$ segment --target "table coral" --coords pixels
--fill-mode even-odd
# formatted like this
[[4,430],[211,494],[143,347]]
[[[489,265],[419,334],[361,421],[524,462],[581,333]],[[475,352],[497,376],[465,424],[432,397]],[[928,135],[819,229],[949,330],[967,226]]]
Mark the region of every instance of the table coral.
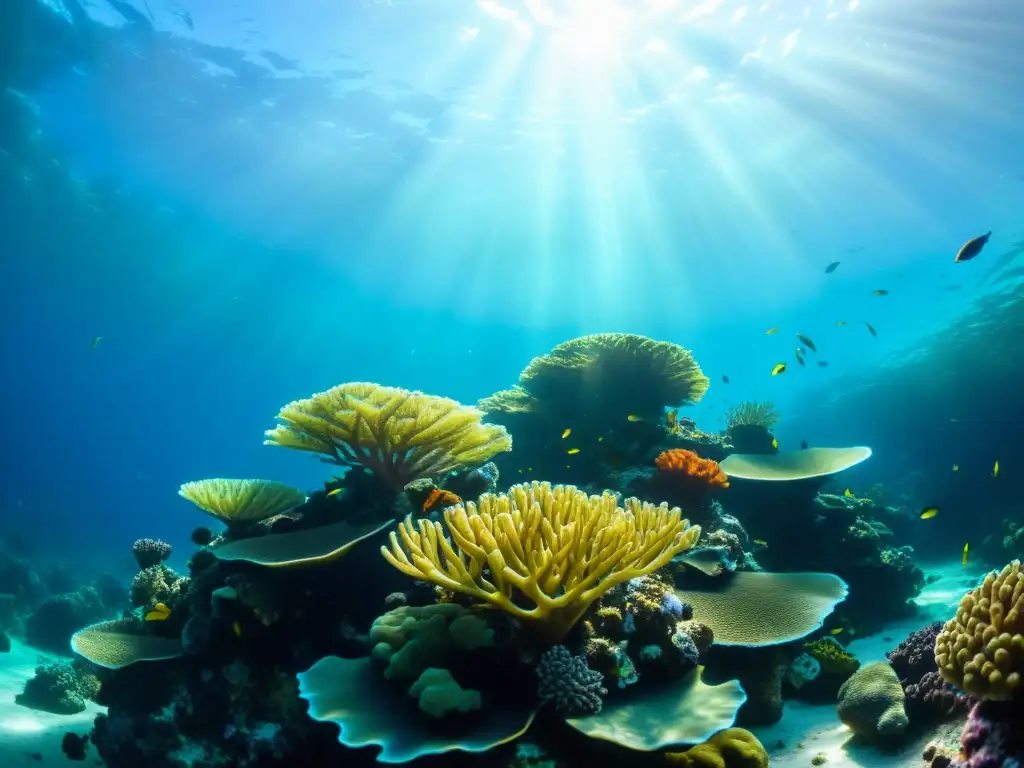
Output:
[[259,522],[302,505],[306,499],[306,494],[296,488],[272,481],[256,479],[240,479],[210,478],[186,483],[179,488],[179,495],[195,504],[202,511],[216,518],[228,526]]
[[936,641],[935,657],[942,679],[977,697],[988,699],[1008,699],[1020,692],[1024,667],[1024,585],[1024,572],[1020,561],[1012,561],[999,572],[989,573],[980,586],[964,595],[960,602],[956,616],[945,624]]

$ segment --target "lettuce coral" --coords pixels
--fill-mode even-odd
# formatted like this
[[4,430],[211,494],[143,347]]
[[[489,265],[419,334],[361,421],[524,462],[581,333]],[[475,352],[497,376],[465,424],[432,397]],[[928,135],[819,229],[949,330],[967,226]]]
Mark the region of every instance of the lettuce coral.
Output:
[[1009,699],[1019,693],[1024,672],[1024,571],[1020,561],[1012,561],[999,572],[990,572],[979,587],[963,595],[955,617],[946,623],[936,639],[935,659],[943,679],[976,697],[986,699]]
[[504,426],[481,424],[482,412],[449,399],[371,383],[347,383],[286,405],[278,413],[279,426],[266,432],[265,443],[321,454],[327,460],[341,465],[367,468],[397,491],[419,478],[439,476],[456,469],[485,463],[498,453],[511,450],[512,440]]
[[[613,493],[589,497],[574,487],[535,482],[512,487],[507,495],[483,495],[478,506],[470,502],[443,510],[450,540],[440,522],[407,518],[391,536],[391,546],[380,548],[387,561],[407,575],[471,596],[527,621],[552,643],[560,641],[597,599],[618,584],[662,568],[677,554],[694,545],[701,531],[681,517],[681,511],[628,498],[620,508]],[[514,591],[535,604],[533,608],[522,608],[514,598]]]

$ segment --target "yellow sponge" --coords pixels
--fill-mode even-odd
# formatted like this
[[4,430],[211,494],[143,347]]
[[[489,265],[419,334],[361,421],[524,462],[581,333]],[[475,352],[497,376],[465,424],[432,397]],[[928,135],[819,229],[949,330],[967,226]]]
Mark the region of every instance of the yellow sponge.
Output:
[[935,655],[941,677],[947,682],[957,686],[973,696],[988,699],[1009,699],[1020,691],[1024,670],[1024,569],[1018,559],[1006,565],[1000,573],[990,572],[981,585],[965,595],[961,600],[955,617],[946,623],[936,640]]
[[710,739],[684,752],[666,753],[665,758],[666,763],[687,768],[768,768],[769,762],[766,750],[753,734],[743,728],[728,728],[716,734]]

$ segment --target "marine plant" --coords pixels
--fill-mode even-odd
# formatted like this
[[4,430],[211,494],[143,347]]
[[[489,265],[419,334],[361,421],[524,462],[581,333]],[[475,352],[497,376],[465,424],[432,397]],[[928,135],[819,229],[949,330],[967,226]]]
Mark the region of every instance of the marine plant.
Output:
[[[444,523],[407,518],[390,537],[391,546],[380,548],[387,561],[409,576],[480,600],[526,621],[551,643],[559,642],[599,597],[618,584],[664,567],[676,555],[692,547],[701,531],[683,518],[679,509],[627,499],[620,508],[615,494],[589,496],[575,487],[536,482],[512,487],[507,494],[483,495],[477,504],[469,502],[444,509]],[[521,607],[516,600],[521,597],[535,604],[532,608]]]
[[728,432],[737,427],[759,427],[769,431],[778,423],[779,415],[772,401],[761,401],[745,400],[739,404],[731,407],[727,410],[725,415]]
[[344,466],[367,468],[396,491],[418,478],[439,476],[456,469],[485,463],[498,453],[511,450],[512,440],[503,426],[481,424],[482,412],[449,399],[372,383],[346,383],[304,399],[293,401],[282,408],[277,417],[281,424],[266,432],[265,443],[320,454],[325,461]]

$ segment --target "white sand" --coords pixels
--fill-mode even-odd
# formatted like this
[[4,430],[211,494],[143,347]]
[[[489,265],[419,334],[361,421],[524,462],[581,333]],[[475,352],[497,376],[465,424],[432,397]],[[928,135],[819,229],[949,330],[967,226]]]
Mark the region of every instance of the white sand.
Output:
[[[782,720],[774,726],[752,729],[768,750],[772,768],[807,768],[816,754],[825,754],[827,768],[897,768],[922,766],[921,752],[925,744],[933,738],[950,739],[960,731],[960,724],[953,724],[908,741],[896,754],[882,754],[874,748],[853,741],[851,732],[838,721],[834,705],[813,705],[791,700],[786,702]],[[971,588],[983,572],[976,567],[964,568],[958,562],[921,566],[925,573],[941,578],[928,585],[916,600],[920,610],[913,618],[887,625],[881,633],[850,642],[846,649],[863,663],[884,660],[887,653],[914,631],[933,621],[950,619],[963,594]]]
[[[15,704],[15,696],[21,693],[27,680],[31,678],[37,665],[53,658],[13,640],[11,653],[0,654],[0,765],[37,765],[29,756],[35,752],[43,756],[42,765],[72,765],[62,753],[61,744],[64,734],[70,730],[80,735],[91,730],[93,718],[104,709],[88,701],[85,712],[73,715],[58,715],[26,708]],[[87,761],[78,765],[95,764],[97,754],[91,745],[87,751]]]

